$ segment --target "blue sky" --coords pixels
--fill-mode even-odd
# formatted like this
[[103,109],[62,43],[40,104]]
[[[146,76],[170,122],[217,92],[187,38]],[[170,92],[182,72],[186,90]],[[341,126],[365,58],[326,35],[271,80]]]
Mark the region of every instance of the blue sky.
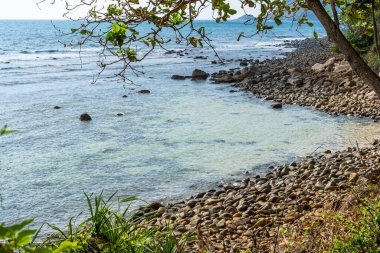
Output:
[[[37,2],[41,0],[1,0],[0,19],[62,19],[62,15],[64,12],[65,3],[64,0],[56,0],[54,5],[49,4],[54,0],[48,0],[44,3],[40,5],[40,10],[37,6]],[[237,10],[239,11],[237,15],[235,15],[236,18],[244,14],[240,9],[240,2],[237,0],[229,0],[230,4]],[[212,13],[210,9],[206,9],[199,18],[201,19],[210,19]],[[76,14],[84,15],[84,11]],[[69,0],[74,3],[79,0]]]

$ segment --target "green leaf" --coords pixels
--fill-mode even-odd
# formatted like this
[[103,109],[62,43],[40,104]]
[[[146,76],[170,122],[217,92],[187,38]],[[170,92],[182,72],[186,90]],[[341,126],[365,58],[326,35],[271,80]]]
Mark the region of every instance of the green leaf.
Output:
[[193,47],[197,47],[197,43],[198,39],[193,37],[191,37],[189,38],[189,42]]
[[7,125],[5,125],[1,128],[0,129],[0,135],[10,134],[11,133],[16,132],[16,130],[7,130]]
[[64,251],[73,249],[77,248],[77,242],[63,241],[59,246],[58,248],[51,252],[54,253],[60,253]]
[[277,25],[281,25],[282,23],[282,22],[279,17],[275,17],[274,20]]
[[35,234],[37,230],[24,230],[18,233],[16,238],[16,242],[18,246],[24,246],[31,242],[31,236]]
[[318,39],[318,35],[316,31],[314,29],[313,34],[314,37],[317,41]]
[[38,248],[34,249],[35,250],[30,252],[37,253],[52,253],[53,251],[52,249],[48,248]]

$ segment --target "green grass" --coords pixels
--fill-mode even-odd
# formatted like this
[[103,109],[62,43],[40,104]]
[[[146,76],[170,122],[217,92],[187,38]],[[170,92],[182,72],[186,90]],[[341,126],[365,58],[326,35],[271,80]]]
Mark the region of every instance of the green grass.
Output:
[[[32,219],[12,226],[5,226],[5,224],[0,224],[0,253],[25,253],[29,252],[34,253],[57,253],[61,252],[90,253],[117,253],[121,252],[126,253],[183,253],[189,244],[194,242],[194,238],[186,235],[176,236],[174,230],[169,227],[156,227],[143,225],[143,220],[149,218],[149,214],[139,215],[133,215],[142,210],[134,211],[130,211],[130,204],[137,199],[134,197],[125,198],[119,201],[113,201],[115,194],[108,198],[104,198],[103,193],[97,195],[85,195],[88,207],[88,217],[84,219],[76,226],[74,220],[78,219],[81,215],[70,219],[66,229],[59,228],[50,224],[48,226],[53,230],[54,234],[41,243],[35,244],[34,242],[40,230],[26,229],[33,221]],[[128,207],[121,211],[118,207],[122,203],[126,203]]]

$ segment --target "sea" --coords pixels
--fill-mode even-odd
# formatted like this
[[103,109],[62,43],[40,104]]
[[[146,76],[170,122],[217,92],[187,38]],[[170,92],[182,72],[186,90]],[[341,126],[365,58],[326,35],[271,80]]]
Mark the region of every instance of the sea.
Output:
[[[126,73],[130,82],[126,82],[114,75],[121,71],[121,64],[113,65],[99,75],[100,69],[97,63],[102,49],[95,43],[77,47],[78,36],[64,35],[79,24],[71,21],[55,21],[1,20],[0,28],[0,125],[6,125],[17,132],[0,137],[0,222],[12,223],[34,217],[36,224],[48,223],[63,227],[70,218],[87,209],[84,193],[109,195],[115,192],[117,197],[138,196],[138,205],[154,201],[170,203],[185,199],[193,194],[215,188],[222,182],[232,182],[248,175],[264,174],[269,166],[285,163],[318,152],[341,149],[348,146],[365,145],[373,138],[380,135],[380,124],[367,119],[356,119],[343,116],[331,117],[325,113],[294,105],[287,105],[281,110],[272,110],[270,101],[263,101],[246,92],[229,92],[237,89],[225,84],[213,84],[209,81],[171,80],[172,75],[190,75],[194,69],[201,69],[210,73],[239,67],[239,59],[265,59],[279,57],[294,49],[283,46],[284,41],[304,39],[316,32],[322,37],[325,33],[320,25],[299,28],[290,21],[263,34],[255,34],[255,27],[238,21],[219,23],[212,21],[195,21],[196,27],[205,27],[213,47],[194,48],[183,44],[177,44],[168,30],[163,35],[173,40],[164,47],[155,49],[144,61],[132,65],[139,71]],[[85,112],[91,115],[93,121],[81,122],[78,117]],[[183,55],[166,54],[167,50],[184,51]],[[211,64],[219,59],[215,53],[224,60],[224,64]],[[140,89],[149,89],[151,94],[139,94]],[[241,31],[248,36],[236,41]],[[140,46],[139,53],[147,50]]]

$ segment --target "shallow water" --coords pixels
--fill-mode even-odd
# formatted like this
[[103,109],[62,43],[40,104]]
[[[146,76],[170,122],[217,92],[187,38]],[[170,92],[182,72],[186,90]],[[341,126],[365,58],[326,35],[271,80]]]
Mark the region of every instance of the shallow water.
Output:
[[[0,20],[0,32],[11,28],[25,39],[15,46],[14,41],[1,38],[0,63],[0,124],[7,123],[18,132],[0,138],[0,188],[3,209],[0,209],[0,220],[13,221],[35,216],[39,222],[50,222],[61,225],[70,217],[82,211],[85,205],[83,192],[99,193],[103,188],[107,194],[118,190],[119,195],[136,195],[147,201],[156,200],[173,201],[209,188],[219,181],[238,177],[246,172],[259,173],[266,168],[264,164],[285,162],[311,153],[318,149],[338,149],[358,142],[364,144],[376,136],[380,136],[379,124],[363,119],[331,118],[327,114],[296,106],[285,106],[283,110],[272,110],[269,102],[259,100],[246,93],[229,93],[232,88],[225,85],[213,85],[208,82],[176,81],[169,79],[172,74],[190,74],[195,67],[211,71],[237,67],[237,63],[220,66],[210,64],[215,58],[209,49],[192,50],[192,54],[182,58],[158,52],[144,63],[145,76],[133,77],[136,85],[123,87],[121,83],[109,77],[112,70],[93,85],[89,84],[97,70],[94,62],[96,49],[88,48],[83,51],[81,64],[76,50],[59,46],[54,30],[46,22],[32,23],[24,22],[22,26]],[[233,31],[246,28],[238,23],[220,28],[209,24],[215,35],[225,34],[214,42],[223,58],[263,58],[277,56],[290,49],[275,46],[283,40],[298,38],[299,34],[285,30],[274,35],[236,44]],[[79,121],[77,117],[83,112],[89,112],[94,120],[86,124]],[[28,33],[28,24],[40,28],[41,34]],[[192,57],[198,55],[207,55],[210,59],[194,61]],[[143,88],[152,90],[150,95],[139,94],[135,92]],[[126,113],[121,118],[115,115],[119,112]],[[62,106],[60,110],[53,110],[55,105]],[[122,98],[125,93],[129,98]]]

